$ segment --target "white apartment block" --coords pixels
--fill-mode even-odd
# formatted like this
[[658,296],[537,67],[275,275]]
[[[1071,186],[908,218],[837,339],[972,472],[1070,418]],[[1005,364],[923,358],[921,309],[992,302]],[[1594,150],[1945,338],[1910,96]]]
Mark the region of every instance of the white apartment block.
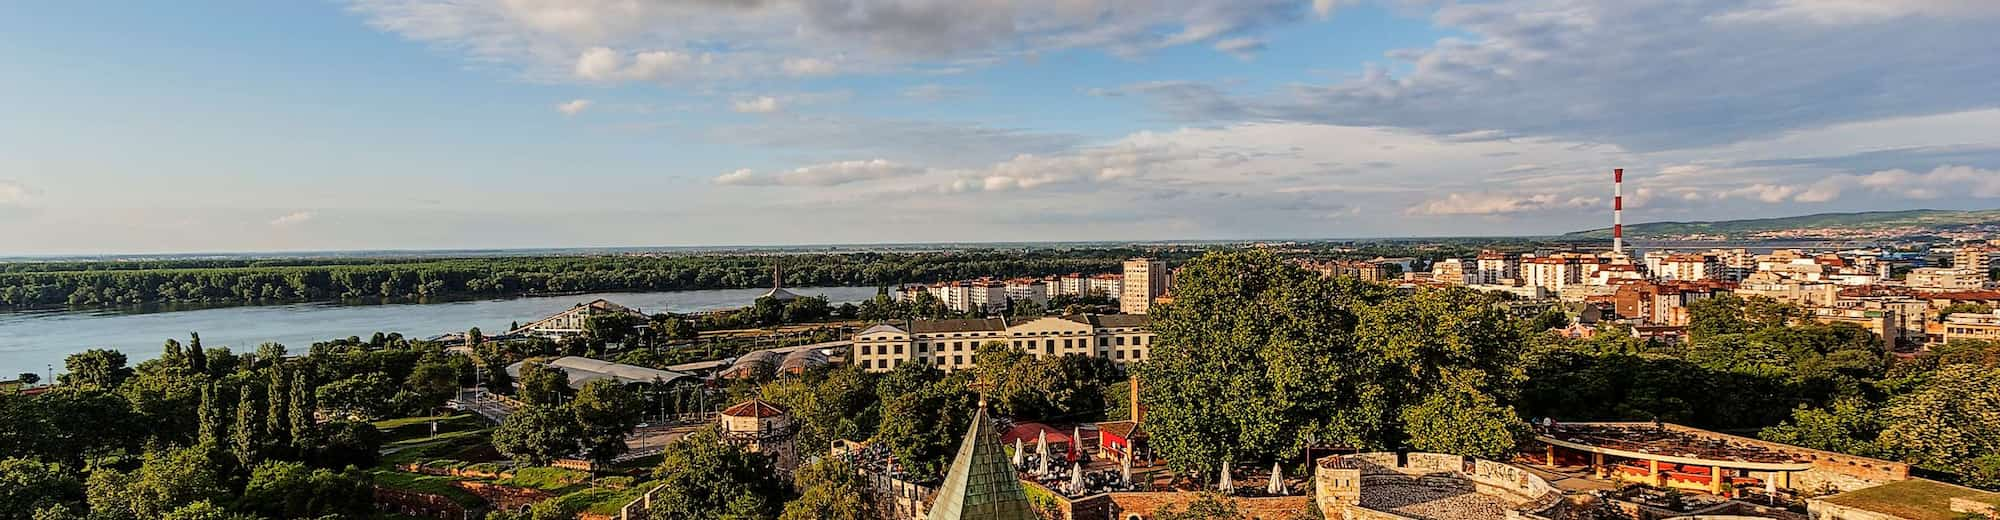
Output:
[[1476,279],[1474,283],[1482,285],[1500,285],[1503,280],[1511,280],[1519,278],[1519,258],[1513,256],[1491,251],[1481,252],[1476,260],[1477,266]]
[[1918,268],[1909,273],[1906,283],[1910,288],[1940,291],[1971,291],[1983,289],[1986,285],[1988,272],[1983,270],[1954,268]]
[[920,320],[877,324],[856,334],[851,352],[854,365],[868,372],[888,372],[905,363],[922,363],[948,371],[976,368],[976,352],[980,346],[990,342],[1001,342],[1038,358],[1071,354],[1102,357],[1121,367],[1148,359],[1154,338],[1147,315],[1116,315],[1076,315],[1038,318],[1013,324],[1002,318],[946,320]]
[[1169,274],[1165,262],[1144,258],[1136,258],[1123,262],[1123,281],[1120,302],[1121,312],[1125,314],[1145,314],[1150,308],[1154,299],[1166,293]]
[[1115,300],[1123,297],[1124,277],[1120,274],[1108,273],[1104,274],[1092,275],[1089,279],[1085,294],[1098,295]]

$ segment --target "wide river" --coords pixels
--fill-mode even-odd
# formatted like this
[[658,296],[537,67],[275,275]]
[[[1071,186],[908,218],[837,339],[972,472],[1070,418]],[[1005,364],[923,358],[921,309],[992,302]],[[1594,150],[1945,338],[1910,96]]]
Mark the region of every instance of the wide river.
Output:
[[[165,339],[187,340],[189,332],[200,332],[205,346],[228,346],[239,352],[251,351],[264,342],[278,342],[299,353],[314,342],[353,336],[367,337],[376,332],[399,332],[408,337],[421,338],[478,327],[492,335],[503,331],[513,322],[528,322],[599,297],[649,313],[697,311],[747,306],[769,289],[720,290],[589,294],[427,303],[370,304],[310,303],[149,312],[125,309],[53,310],[0,313],[0,381],[26,371],[46,375],[50,364],[60,373],[66,355],[91,348],[114,348],[127,354],[132,363],[157,356]],[[875,287],[807,287],[787,289],[804,296],[825,295],[832,303],[859,302],[875,295]]]

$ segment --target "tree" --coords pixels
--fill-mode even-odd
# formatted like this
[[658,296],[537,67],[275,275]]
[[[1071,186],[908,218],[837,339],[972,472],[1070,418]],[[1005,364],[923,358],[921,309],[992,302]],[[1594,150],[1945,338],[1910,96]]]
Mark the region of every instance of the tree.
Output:
[[577,451],[580,432],[573,415],[568,408],[541,404],[531,404],[508,416],[492,435],[492,443],[500,453],[523,463],[542,465],[556,459],[569,456]]
[[263,426],[262,415],[263,411],[255,397],[258,387],[253,384],[246,384],[238,389],[238,403],[235,410],[235,415],[230,432],[229,452],[236,458],[239,465],[248,467],[258,459],[260,448],[265,441],[262,434]]
[[216,505],[211,500],[200,500],[180,507],[163,517],[163,520],[257,520],[254,516],[237,513],[232,513]]
[[18,375],[16,380],[24,387],[32,387],[41,381],[40,375],[32,372],[23,372]]
[[58,464],[40,462],[27,459],[9,458],[0,460],[0,520],[30,520],[32,512],[43,508],[72,503],[79,503],[83,497],[82,483],[71,473]]
[[1789,421],[1759,431],[1758,437],[1770,441],[1816,449],[1874,457],[1881,451],[1874,441],[1882,431],[1881,411],[1873,404],[1856,396],[1836,400],[1827,408],[1811,408],[1802,405],[1795,409]]
[[1690,321],[1689,331],[1690,339],[1700,341],[1731,334],[1742,334],[1751,332],[1752,323],[1745,318],[1744,301],[1739,297],[1729,294],[1721,294],[1708,298],[1698,300],[1687,305]]
[[574,393],[568,383],[568,376],[562,369],[551,367],[538,362],[529,362],[522,365],[519,377],[519,391],[521,400],[530,404],[547,405],[558,405],[566,401]]
[[1245,516],[1237,507],[1234,501],[1226,499],[1214,493],[1203,493],[1197,498],[1178,509],[1171,507],[1162,508],[1155,516],[1155,520],[1246,520]]
[[589,315],[585,320],[584,330],[588,336],[599,341],[615,343],[623,343],[634,333],[634,329],[641,325],[641,318],[632,314],[621,312],[609,312]]
[[383,434],[372,424],[356,421],[336,420],[318,424],[307,431],[298,442],[302,460],[319,467],[336,468],[352,465],[366,466],[374,464],[379,457],[381,447],[385,442]]
[[884,396],[881,426],[874,439],[885,444],[910,473],[919,481],[934,481],[941,478],[951,455],[956,453],[962,433],[970,421],[975,402],[964,377],[955,375],[919,387],[902,395]]
[[775,498],[785,493],[769,458],[761,454],[749,453],[723,440],[715,428],[707,428],[670,443],[663,453],[663,460],[654,472],[655,481],[662,487],[651,503],[654,518],[706,520],[769,518],[779,512]]
[[348,377],[320,386],[315,393],[319,406],[336,415],[374,419],[384,415],[390,411],[390,398],[397,390],[396,384],[386,375],[376,371]]
[[865,520],[878,517],[874,501],[870,499],[868,488],[851,465],[842,459],[829,458],[798,468],[793,478],[795,488],[799,490],[799,497],[785,504],[779,520]]
[[1351,307],[1368,298],[1366,286],[1342,286],[1353,282],[1332,280],[1287,263],[1266,252],[1211,253],[1184,266],[1177,277],[1176,299],[1152,312],[1156,338],[1148,362],[1137,367],[1149,409],[1147,419],[1153,447],[1166,456],[1170,467],[1183,472],[1214,473],[1223,461],[1265,460],[1293,452],[1307,436],[1358,447],[1386,447],[1387,418],[1394,412],[1392,388],[1374,382],[1380,364],[1356,350],[1351,334],[1357,320]]
[[627,450],[625,436],[631,433],[640,421],[645,406],[640,396],[615,380],[597,379],[585,384],[570,407],[578,424],[585,453],[592,460],[607,463]]
[[215,464],[204,451],[195,449],[174,449],[160,452],[147,452],[140,467],[130,473],[108,468],[99,468],[91,472],[86,485],[86,494],[93,519],[120,520],[139,520],[165,517],[180,505],[224,496],[225,491]]
[[132,375],[132,370],[126,366],[127,358],[122,352],[106,349],[92,349],[69,355],[65,360],[66,372],[58,378],[62,385],[90,389],[115,389]]
[[205,351],[200,339],[198,333],[190,332],[190,342],[188,347],[187,358],[189,370],[198,374],[207,374],[209,369]]
[[[432,362],[424,362],[415,366],[404,383],[405,388],[417,394],[421,407],[427,409],[441,406],[448,400],[455,396],[458,390],[459,372],[448,364]],[[408,412],[415,412],[418,410],[404,410]]]
[[804,377],[782,379],[765,384],[759,388],[762,398],[785,408],[799,429],[797,441],[798,446],[827,446],[835,439],[862,439],[874,431],[879,419],[879,410],[871,406],[876,400],[866,374],[856,368],[849,366],[808,374]]
[[1415,406],[1405,408],[1401,414],[1402,429],[1409,438],[1408,445],[1414,449],[1429,452],[1455,454],[1494,460],[1505,460],[1526,432],[1526,424],[1517,416],[1512,408],[1499,405],[1488,395],[1475,391],[1445,391],[1436,393]]
[[330,515],[346,518],[364,517],[373,512],[372,490],[365,472],[350,466],[345,472],[310,468],[295,462],[271,461],[257,465],[252,471],[241,497],[237,500],[236,509],[270,518],[315,518]]
[[1887,424],[1879,439],[1879,445],[1913,464],[1938,471],[1956,472],[1981,456],[2000,453],[2000,370],[1968,365],[1949,365],[1938,370],[1927,383],[1910,393],[1893,398],[1883,413]]
[[316,407],[310,398],[309,387],[306,374],[302,371],[290,378],[291,387],[287,400],[289,406],[288,421],[288,429],[291,435],[290,439],[295,447],[302,447],[302,439],[306,438],[314,424]]
[[200,387],[200,398],[198,402],[198,425],[197,444],[208,449],[222,449],[227,432],[223,417],[222,398],[216,384],[210,383]]

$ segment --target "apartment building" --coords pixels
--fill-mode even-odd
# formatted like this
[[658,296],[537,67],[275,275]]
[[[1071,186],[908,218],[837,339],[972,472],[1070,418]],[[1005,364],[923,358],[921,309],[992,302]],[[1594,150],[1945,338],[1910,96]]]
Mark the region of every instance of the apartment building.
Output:
[[1906,284],[1913,289],[1940,291],[1976,291],[1984,288],[1987,281],[1988,271],[1960,268],[1919,268],[1911,271],[1906,280]]
[[1019,278],[1008,280],[1004,285],[1005,297],[1012,302],[1034,302],[1040,305],[1047,306],[1052,295],[1049,288],[1051,284],[1044,280],[1032,278]]
[[1519,258],[1495,251],[1482,251],[1476,259],[1477,277],[1476,284],[1485,285],[1504,285],[1503,280],[1513,280],[1518,278]]
[[1729,292],[1728,284],[1712,281],[1693,282],[1685,281],[1656,283],[1648,282],[1621,284],[1611,296],[1615,313],[1620,317],[1637,320],[1644,324],[1670,326],[1687,326],[1691,320],[1687,308],[1691,303]]
[[854,335],[852,357],[856,366],[869,372],[887,372],[905,363],[922,363],[948,371],[976,368],[976,349],[989,342],[1000,342],[1039,358],[1072,354],[1102,357],[1121,367],[1148,359],[1154,338],[1148,316],[1135,314],[1114,315],[1076,315],[1038,318],[1011,324],[1006,318],[943,320],[921,320],[883,323],[872,326]]
[[1460,285],[1466,284],[1469,280],[1468,263],[1459,259],[1446,259],[1433,264],[1431,272],[1432,281],[1445,284]]
[[1990,314],[1957,313],[1947,316],[1941,326],[1943,333],[1943,340],[1947,342],[1963,340],[2000,340],[2000,310]]
[[1135,258],[1124,262],[1122,291],[1119,299],[1121,312],[1127,314],[1144,314],[1148,312],[1155,298],[1167,294],[1169,274],[1165,262],[1146,258]]

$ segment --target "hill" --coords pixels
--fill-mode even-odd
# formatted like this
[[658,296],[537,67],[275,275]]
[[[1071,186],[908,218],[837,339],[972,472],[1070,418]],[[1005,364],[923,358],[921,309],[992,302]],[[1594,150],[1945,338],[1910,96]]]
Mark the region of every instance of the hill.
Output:
[[[2000,225],[2000,210],[1959,211],[1923,209],[1919,210],[1822,214],[1788,217],[1721,221],[1661,222],[1626,225],[1626,237],[1635,239],[1741,238],[1780,238],[1799,234],[1822,235],[1827,233],[1812,230],[1841,230],[1857,232],[1902,232],[1908,235],[1921,234],[1977,225]],[[1610,239],[1611,228],[1602,228],[1565,234],[1564,238],[1583,239]]]

